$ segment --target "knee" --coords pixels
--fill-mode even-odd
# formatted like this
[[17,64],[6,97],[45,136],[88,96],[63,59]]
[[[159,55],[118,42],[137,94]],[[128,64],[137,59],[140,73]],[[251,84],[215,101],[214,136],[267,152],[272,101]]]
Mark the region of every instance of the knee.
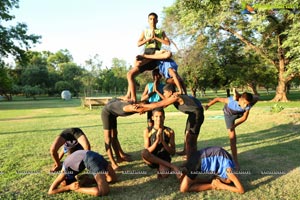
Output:
[[138,69],[139,68],[135,67],[133,68],[127,72],[127,78],[134,78],[134,76],[138,73]]
[[180,188],[180,192],[184,193],[189,192],[189,190],[187,186],[185,184],[181,183]]
[[143,149],[145,150],[142,150],[141,155],[143,158],[147,160],[148,158],[149,160],[150,155],[151,157],[150,153],[147,149]]

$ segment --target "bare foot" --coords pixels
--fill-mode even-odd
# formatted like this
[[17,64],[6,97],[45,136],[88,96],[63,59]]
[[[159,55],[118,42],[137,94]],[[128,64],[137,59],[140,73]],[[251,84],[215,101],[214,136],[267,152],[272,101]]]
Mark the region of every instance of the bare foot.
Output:
[[177,166],[173,166],[172,169],[173,172],[176,176],[178,180],[179,178],[180,182],[183,177],[184,176],[182,172]]
[[113,171],[114,169],[115,171],[119,170],[119,166],[118,165],[114,165],[112,164]]
[[62,165],[58,166],[54,165],[50,170],[51,173],[60,171],[62,169]]

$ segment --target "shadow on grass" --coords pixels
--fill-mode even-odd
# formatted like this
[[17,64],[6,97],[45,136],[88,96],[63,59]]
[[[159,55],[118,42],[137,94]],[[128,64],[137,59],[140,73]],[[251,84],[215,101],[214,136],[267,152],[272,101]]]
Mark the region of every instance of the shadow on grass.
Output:
[[[45,129],[39,129],[41,130],[36,129],[32,130],[16,131],[9,131],[1,132],[0,130],[0,135],[10,134],[14,134],[31,133],[41,133],[51,131],[56,131],[57,133],[57,135],[62,132],[65,128],[70,128],[68,127],[63,128],[61,127],[57,127],[59,128]],[[83,129],[85,128],[102,127],[102,124],[95,124],[97,125],[92,125],[80,126],[79,128]]]
[[51,108],[55,108],[74,107],[78,107],[81,105],[80,100],[81,99],[72,99],[68,101],[66,101],[59,99],[45,99],[41,100],[35,100],[21,101],[1,102],[0,103],[0,110],[15,110],[22,109],[20,110],[28,109],[32,109]]
[[[280,125],[261,131],[238,135],[237,139],[238,147],[238,156],[241,166],[241,170],[237,172],[240,179],[244,186],[246,191],[254,190],[264,185],[268,184],[286,174],[300,167],[299,166],[300,154],[298,153],[300,146],[299,137],[300,124],[289,123]],[[198,138],[198,147],[203,148],[209,146],[221,146],[229,148],[229,140],[226,134],[226,136],[204,141],[201,141],[201,137]],[[134,169],[140,171],[146,171],[147,173],[156,173],[146,165],[140,165],[136,163],[131,164],[124,165],[124,169]],[[175,183],[170,183],[167,181],[169,185],[165,185],[161,187],[167,187],[170,185],[174,186],[173,190],[178,191],[179,186],[179,182]],[[141,160],[140,151],[130,152],[130,154],[134,155],[138,154]],[[176,144],[176,148],[183,148],[183,144]],[[182,162],[177,160],[174,164],[180,166]],[[178,199],[186,195],[183,194],[177,195]],[[124,176],[123,178],[126,180],[133,178]]]

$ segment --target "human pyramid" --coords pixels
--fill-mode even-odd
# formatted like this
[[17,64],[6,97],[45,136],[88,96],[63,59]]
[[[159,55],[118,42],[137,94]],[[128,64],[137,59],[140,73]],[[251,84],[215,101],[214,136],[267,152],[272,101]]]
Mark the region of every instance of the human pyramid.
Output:
[[[215,98],[203,107],[198,99],[188,95],[183,81],[177,72],[178,65],[171,58],[171,51],[161,50],[162,44],[170,46],[170,41],[163,30],[156,28],[158,20],[157,14],[149,13],[148,20],[150,28],[143,31],[138,41],[138,46],[146,45],[144,55],[138,55],[133,68],[127,73],[128,89],[126,96],[113,99],[104,106],[101,113],[104,133],[105,148],[109,161],[98,153],[91,150],[89,140],[80,128],[70,128],[65,130],[56,138],[51,147],[50,151],[54,164],[51,172],[61,171],[50,187],[48,195],[71,190],[96,196],[101,196],[109,194],[109,183],[115,183],[117,179],[115,171],[119,169],[118,163],[132,161],[131,156],[124,152],[118,139],[117,117],[147,112],[147,127],[144,132],[144,148],[141,152],[142,159],[148,166],[157,170],[157,178],[166,178],[173,173],[180,180],[180,192],[196,192],[215,189],[221,189],[244,194],[244,188],[233,170],[239,170],[237,155],[235,127],[246,121],[252,106],[259,100],[250,93],[239,94],[235,89],[232,96],[227,98]],[[222,148],[217,146],[208,147],[197,150],[197,139],[204,120],[204,111],[217,102],[221,102],[225,104],[223,111],[230,141],[232,155]],[[186,160],[183,166],[179,167],[171,163],[171,157],[176,153],[174,132],[172,128],[164,126],[165,114],[163,108],[172,104],[187,116],[185,131],[184,149],[177,155],[183,155]],[[141,102],[137,102],[134,78],[139,74],[151,70],[152,72],[153,82],[147,84],[141,98]],[[208,180],[203,180],[198,174],[210,174],[213,176]],[[85,169],[89,171],[88,175],[78,178],[78,174]],[[65,153],[69,154],[61,165],[60,161]],[[165,85],[161,83],[162,76],[167,80]],[[58,151],[63,145],[64,149],[59,154]],[[95,186],[90,186],[92,182]]]

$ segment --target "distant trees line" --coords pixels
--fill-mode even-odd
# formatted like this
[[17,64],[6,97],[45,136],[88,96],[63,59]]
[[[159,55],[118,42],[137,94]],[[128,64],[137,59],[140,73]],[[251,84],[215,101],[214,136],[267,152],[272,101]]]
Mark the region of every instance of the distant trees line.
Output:
[[[226,89],[233,87],[246,87],[251,89],[253,93],[258,94],[257,88],[263,87],[267,90],[272,89],[277,90],[273,101],[287,101],[287,94],[290,87],[300,87],[300,56],[299,40],[300,17],[299,9],[259,10],[252,16],[240,14],[241,6],[238,2],[232,2],[231,6],[224,0],[208,2],[204,1],[192,0],[190,1],[177,1],[171,6],[164,9],[165,17],[163,21],[163,25],[170,38],[175,39],[180,43],[180,48],[173,56],[179,67],[179,73],[194,97],[200,91],[205,91],[208,87],[215,90]],[[62,90],[70,90],[74,96],[84,95],[89,97],[95,90],[107,93],[116,92],[125,93],[127,86],[126,74],[131,67],[123,60],[114,57],[111,66],[103,67],[99,54],[87,60],[83,66],[74,63],[71,53],[66,49],[55,52],[44,51],[38,52],[26,50],[39,41],[40,36],[27,34],[27,28],[26,24],[19,23],[15,26],[6,26],[0,23],[0,94],[11,100],[13,95],[21,94],[31,98],[42,93],[50,96],[59,95]],[[9,21],[14,18],[8,11],[13,8],[18,6],[18,0],[2,0],[0,8],[0,21]],[[141,88],[152,79],[148,72],[136,77],[136,84]],[[4,57],[13,56],[16,65],[11,66],[5,62]],[[281,1],[275,0],[275,4]]]

